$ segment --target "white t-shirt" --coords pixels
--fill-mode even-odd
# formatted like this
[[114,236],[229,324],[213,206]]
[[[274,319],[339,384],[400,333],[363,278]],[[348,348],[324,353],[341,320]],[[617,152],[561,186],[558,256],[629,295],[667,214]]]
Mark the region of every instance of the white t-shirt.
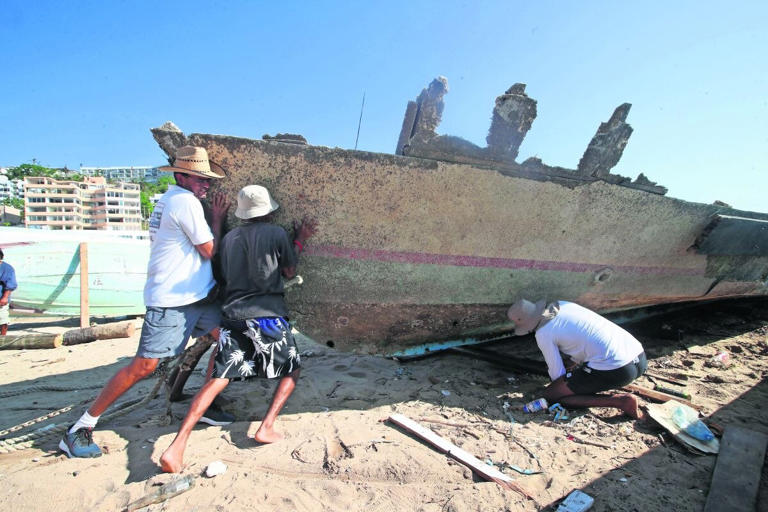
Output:
[[597,370],[613,370],[628,364],[643,352],[643,347],[631,334],[614,323],[592,311],[574,303],[559,300],[559,312],[555,317],[536,331],[535,335],[538,346],[543,354],[548,367],[550,378],[554,380],[566,373],[560,352],[564,353],[577,363],[587,363],[590,368]]
[[176,307],[193,303],[205,297],[215,284],[210,261],[201,256],[195,246],[213,240],[213,235],[205,219],[201,203],[191,191],[172,185],[157,203],[149,222],[150,240],[150,256],[144,293],[145,306]]

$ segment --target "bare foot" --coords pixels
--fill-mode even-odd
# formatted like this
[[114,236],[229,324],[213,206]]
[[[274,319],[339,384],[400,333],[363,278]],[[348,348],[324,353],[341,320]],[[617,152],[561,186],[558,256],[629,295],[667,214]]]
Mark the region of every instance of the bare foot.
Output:
[[626,414],[632,418],[636,420],[643,419],[644,413],[640,409],[636,397],[630,394],[625,394],[618,397],[621,401],[620,409]]
[[162,471],[168,473],[179,473],[183,467],[183,454],[175,452],[177,451],[173,449],[173,444],[161,455],[160,462]]
[[255,433],[254,438],[257,442],[261,443],[266,444],[277,442],[284,439],[284,435],[278,432],[273,429],[265,429],[262,427]]

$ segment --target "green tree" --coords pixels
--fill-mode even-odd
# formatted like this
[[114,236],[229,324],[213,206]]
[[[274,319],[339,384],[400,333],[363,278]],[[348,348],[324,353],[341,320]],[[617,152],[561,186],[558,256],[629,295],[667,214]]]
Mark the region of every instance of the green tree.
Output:
[[53,177],[57,176],[59,171],[56,169],[46,167],[34,164],[22,164],[18,166],[8,168],[8,171],[7,175],[9,179],[23,179],[27,176],[42,176]]
[[140,186],[141,186],[140,198],[142,215],[146,219],[148,219],[154,208],[154,206],[151,201],[151,197],[158,193],[161,194],[167,191],[169,185],[175,185],[175,181],[172,175],[160,177],[156,183],[146,182],[142,181]]
[[19,209],[23,212],[24,208],[24,200],[20,198],[4,198],[0,204],[10,206]]

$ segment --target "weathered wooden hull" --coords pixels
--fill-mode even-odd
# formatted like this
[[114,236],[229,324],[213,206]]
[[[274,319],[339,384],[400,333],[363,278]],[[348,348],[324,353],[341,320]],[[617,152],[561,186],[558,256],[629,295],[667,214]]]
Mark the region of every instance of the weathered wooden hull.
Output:
[[[299,268],[305,283],[286,292],[298,328],[318,341],[345,350],[385,353],[426,342],[510,329],[504,310],[518,297],[572,300],[602,312],[684,301],[767,294],[768,252],[728,251],[729,237],[739,239],[741,230],[725,234],[707,255],[698,246],[719,215],[733,215],[760,231],[768,215],[733,210],[724,206],[696,204],[600,181],[570,185],[531,177],[512,168],[491,168],[468,164],[203,134],[187,136],[157,128],[154,135],[166,151],[186,142],[204,147],[230,174],[215,185],[233,198],[242,186],[255,183],[266,186],[280,205],[276,221],[288,228],[292,220],[311,215],[319,220],[318,234],[308,243]],[[238,221],[230,214],[229,225]]]
[[89,309],[90,315],[118,316],[144,314],[143,293],[149,254],[149,240],[115,238],[107,233],[94,234],[88,231],[74,231],[50,233],[20,228],[1,228],[0,233],[0,245],[3,249],[6,261],[15,268],[19,288],[12,294],[13,307],[34,310],[41,313],[74,316],[80,314],[80,242],[87,242],[88,252],[88,289]]

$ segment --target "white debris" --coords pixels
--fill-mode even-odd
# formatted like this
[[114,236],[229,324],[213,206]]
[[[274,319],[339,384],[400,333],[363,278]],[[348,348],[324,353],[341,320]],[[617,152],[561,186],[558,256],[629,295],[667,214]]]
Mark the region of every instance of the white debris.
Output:
[[217,476],[217,475],[225,473],[227,469],[227,465],[222,462],[217,460],[218,461],[211,462],[207,467],[205,471],[206,477],[211,478]]

